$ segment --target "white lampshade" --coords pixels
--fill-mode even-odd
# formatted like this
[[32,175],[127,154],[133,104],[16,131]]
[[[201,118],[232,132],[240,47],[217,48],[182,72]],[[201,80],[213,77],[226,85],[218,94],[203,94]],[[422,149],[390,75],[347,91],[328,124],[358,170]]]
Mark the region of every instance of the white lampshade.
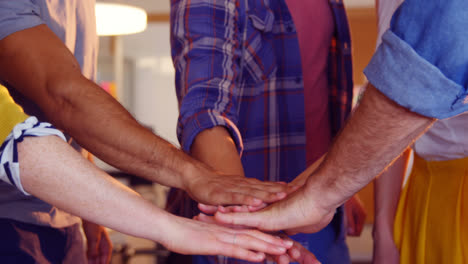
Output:
[[119,4],[107,3],[100,3],[98,2],[95,9],[96,13],[97,32],[99,36],[123,35],[136,33],[144,31],[147,25],[147,14],[143,9],[132,6]]

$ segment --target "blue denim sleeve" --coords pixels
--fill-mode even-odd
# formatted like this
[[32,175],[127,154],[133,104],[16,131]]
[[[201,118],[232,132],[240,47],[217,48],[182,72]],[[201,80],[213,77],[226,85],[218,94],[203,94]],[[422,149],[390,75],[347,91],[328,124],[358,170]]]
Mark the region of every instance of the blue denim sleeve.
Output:
[[16,32],[42,24],[44,24],[43,20],[40,17],[40,7],[31,0],[0,0],[0,40]]
[[364,72],[371,83],[388,97],[407,109],[425,116],[441,119],[450,117],[468,111],[468,94],[466,90],[468,82],[468,35],[465,31],[468,27],[468,0],[447,0],[443,1],[435,0],[406,0],[393,15],[391,27],[382,37],[382,42]]

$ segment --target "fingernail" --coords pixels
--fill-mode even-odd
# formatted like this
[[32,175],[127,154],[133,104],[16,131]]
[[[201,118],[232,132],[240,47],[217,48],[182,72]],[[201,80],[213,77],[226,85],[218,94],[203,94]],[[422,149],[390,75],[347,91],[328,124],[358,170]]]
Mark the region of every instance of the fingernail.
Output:
[[288,247],[291,247],[293,245],[293,241],[287,240],[285,242],[284,240],[284,244]]
[[277,251],[281,253],[285,253],[287,249],[283,247],[277,247]]
[[266,256],[262,253],[257,253],[257,257],[259,260],[263,260],[265,257]]
[[253,203],[256,205],[258,205],[262,203],[263,201],[257,198],[253,198]]
[[279,198],[284,198],[287,194],[284,192],[278,192],[280,193],[276,193],[276,196]]
[[301,254],[300,254],[299,250],[295,249],[293,249],[291,250],[291,254],[292,254],[294,259],[296,259],[300,258]]

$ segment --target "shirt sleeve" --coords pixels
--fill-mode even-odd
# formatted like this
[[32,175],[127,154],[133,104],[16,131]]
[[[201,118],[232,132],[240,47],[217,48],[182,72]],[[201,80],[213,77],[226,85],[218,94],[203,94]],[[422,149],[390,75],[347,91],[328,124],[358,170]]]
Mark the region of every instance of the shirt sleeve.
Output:
[[239,154],[242,150],[242,140],[236,124],[238,119],[237,112],[237,91],[236,83],[238,72],[238,60],[241,54],[238,38],[238,14],[236,9],[235,2],[226,2],[191,0],[193,1],[173,1],[171,8],[171,37],[172,55],[176,72],[176,90],[180,108],[180,113],[177,130],[178,139],[183,149],[188,152],[195,138],[202,131],[217,126],[223,126],[228,130],[236,144]]
[[40,16],[40,8],[34,1],[28,0],[0,0],[0,40],[16,32],[39,25],[44,23]]
[[468,50],[466,29],[468,25],[468,1],[462,0],[448,0],[444,1],[428,0],[423,3],[419,0],[406,0],[393,15],[390,29],[385,32],[382,38],[382,42],[364,72],[371,83],[388,97],[407,109],[425,116],[441,119],[455,116],[468,110],[468,94],[466,89],[468,82]]
[[37,117],[29,117],[23,122],[16,125],[3,143],[0,148],[0,180],[12,185],[19,189],[20,191],[26,195],[31,195],[25,191],[21,183],[19,166],[20,166],[17,148],[17,144],[21,142],[25,137],[38,136],[49,136],[53,135],[59,137],[66,142],[65,137],[62,132],[54,128],[51,124],[44,122],[38,122]]

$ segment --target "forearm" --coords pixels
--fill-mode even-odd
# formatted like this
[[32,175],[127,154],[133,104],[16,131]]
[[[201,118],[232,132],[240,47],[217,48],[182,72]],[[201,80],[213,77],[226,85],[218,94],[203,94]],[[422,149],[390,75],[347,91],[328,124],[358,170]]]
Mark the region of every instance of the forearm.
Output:
[[[62,96],[50,95],[56,98],[55,105],[63,105],[63,111],[55,111],[45,112],[52,122],[64,130],[85,148],[104,161],[126,172],[172,187],[183,188],[183,177],[189,177],[191,172],[196,171],[204,173],[209,173],[208,169],[192,159],[172,145],[140,125],[121,105],[92,82],[81,77],[78,81],[62,80],[70,85],[76,85],[77,87],[71,88],[69,93]],[[77,99],[81,96],[86,96],[87,100]],[[43,109],[50,108],[44,105]]]
[[224,173],[227,175],[244,175],[244,172],[240,158],[235,144],[225,127],[217,126],[203,131],[197,135],[191,148],[191,156],[204,163],[216,170]]
[[374,238],[377,230],[382,231],[389,232],[384,235],[389,235],[393,239],[393,228],[394,220],[400,197],[400,194],[402,186],[402,182],[407,169],[408,162],[411,150],[407,149],[389,168],[376,178],[374,183],[375,217]]
[[39,198],[64,210],[88,220],[134,236],[142,237],[156,241],[162,240],[163,227],[169,215],[149,202],[127,187],[123,185],[100,170],[81,156],[60,139],[54,136],[46,137],[26,137],[18,146],[18,152],[20,163],[20,172],[22,184],[26,191]]
[[1,79],[14,87],[38,104],[52,123],[74,137],[80,144],[105,161],[123,170],[169,186],[183,188],[181,176],[190,176],[191,172],[208,173],[207,169],[187,156],[165,141],[139,125],[135,119],[116,101],[93,82],[85,78],[81,73],[79,65],[73,56],[54,33],[44,25],[42,25],[15,33],[0,41],[0,66],[2,70],[0,74]]
[[325,207],[337,207],[362,188],[374,178],[435,121],[433,119],[411,112],[395,103],[386,97],[370,84],[364,95],[362,102],[356,111],[334,143],[325,160],[316,175],[310,177],[307,186],[306,193],[312,196],[317,189],[322,195],[320,199]]

